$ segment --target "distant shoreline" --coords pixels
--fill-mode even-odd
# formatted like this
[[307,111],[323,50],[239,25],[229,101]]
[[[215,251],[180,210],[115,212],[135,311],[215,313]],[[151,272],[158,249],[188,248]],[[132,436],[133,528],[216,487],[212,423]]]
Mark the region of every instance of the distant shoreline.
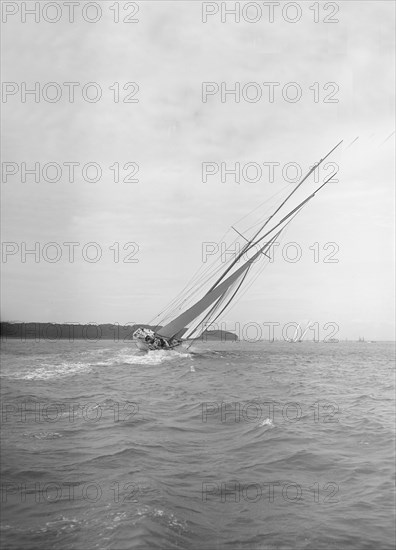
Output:
[[[0,333],[2,341],[18,339],[22,341],[30,340],[54,342],[60,340],[83,340],[91,342],[106,340],[131,342],[133,333],[139,327],[149,328],[157,331],[162,326],[156,326],[144,324],[140,324],[120,325],[116,323],[103,323],[99,324],[89,323],[85,324],[75,323],[33,322],[16,322],[4,321],[0,323]],[[236,334],[230,331],[220,330],[207,330],[196,340],[203,341],[242,342]],[[360,341],[351,337],[347,338],[338,339],[337,344],[342,342],[359,343],[363,345],[382,342],[390,342],[395,343],[395,340],[367,339]],[[249,343],[266,342],[273,342],[269,339],[260,339]],[[337,343],[331,339],[323,342],[329,344]],[[286,341],[281,338],[277,338],[272,341]],[[307,339],[303,342],[314,342],[316,341]]]
[[[140,327],[155,329],[159,330],[160,326],[153,326],[144,324],[122,325],[106,323],[107,324],[88,324],[28,322],[0,322],[0,331],[2,339],[41,340],[51,341],[62,340],[70,340],[68,341],[81,340],[95,341],[102,340],[127,341],[132,339],[133,332]],[[199,340],[208,341],[216,340],[227,341],[238,341],[237,335],[228,331],[214,330],[212,331],[206,331],[200,336]]]

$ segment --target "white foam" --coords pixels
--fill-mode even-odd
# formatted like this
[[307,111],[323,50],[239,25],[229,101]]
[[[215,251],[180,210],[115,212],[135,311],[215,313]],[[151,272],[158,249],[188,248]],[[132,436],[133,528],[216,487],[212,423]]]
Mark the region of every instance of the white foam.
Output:
[[167,361],[171,361],[190,356],[186,353],[180,353],[174,350],[166,350],[150,351],[146,353],[142,354],[125,353],[122,349],[121,351],[117,356],[118,359],[123,361],[124,363],[131,364],[157,365]]
[[33,369],[24,372],[22,371],[15,371],[8,374],[8,377],[12,378],[28,380],[43,380],[71,376],[78,374],[84,374],[90,372],[91,368],[89,364],[80,362],[74,363],[64,362],[58,365],[50,364],[43,364]]
[[100,366],[107,367],[119,363],[124,363],[132,365],[157,365],[169,361],[173,361],[183,358],[192,357],[187,353],[182,353],[175,350],[166,350],[150,351],[146,353],[140,353],[133,348],[128,347],[122,349],[112,357],[99,361],[90,362],[88,357],[86,362],[70,362],[66,361],[61,363],[43,363],[35,365],[30,364],[24,368],[13,369],[6,373],[4,371],[2,375],[8,378],[24,380],[48,380],[90,373],[93,368]]
[[261,426],[265,426],[274,427],[273,420],[269,418],[268,418],[264,420],[263,420],[260,425]]

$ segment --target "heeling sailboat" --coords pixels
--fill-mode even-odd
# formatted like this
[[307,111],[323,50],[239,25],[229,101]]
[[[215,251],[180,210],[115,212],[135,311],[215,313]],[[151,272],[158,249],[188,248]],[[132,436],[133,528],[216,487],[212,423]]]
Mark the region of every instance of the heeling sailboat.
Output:
[[[293,343],[301,343],[310,328],[311,324],[311,320],[310,322],[309,320],[304,331],[303,332],[300,324],[297,325],[293,338],[288,342]],[[299,338],[298,334],[299,330],[301,332],[301,336]]]
[[[157,323],[154,330],[141,327],[134,332],[133,338],[138,348],[146,351],[164,349],[172,349],[181,345],[184,341],[198,338],[205,328],[216,321],[225,311],[229,307],[244,284],[257,261],[263,257],[269,259],[271,249],[278,238],[292,220],[303,208],[334,176],[336,171],[307,197],[286,213],[286,205],[301,186],[311,175],[333,152],[342,142],[341,140],[336,146],[313,166],[281,203],[265,220],[259,223],[259,227],[249,239],[233,227],[237,234],[244,239],[243,245],[224,269],[224,264],[212,269],[212,273],[198,273],[197,277],[193,278],[191,287],[171,303],[168,309],[167,322],[163,325]],[[195,296],[192,306],[186,308],[186,302]],[[196,299],[196,294],[201,294],[200,298]],[[279,221],[275,216],[281,217]],[[242,261],[242,265],[238,265]]]
[[299,339],[298,340],[299,343],[301,343],[304,339],[308,331],[311,327],[311,321],[308,321],[307,325],[303,333]]

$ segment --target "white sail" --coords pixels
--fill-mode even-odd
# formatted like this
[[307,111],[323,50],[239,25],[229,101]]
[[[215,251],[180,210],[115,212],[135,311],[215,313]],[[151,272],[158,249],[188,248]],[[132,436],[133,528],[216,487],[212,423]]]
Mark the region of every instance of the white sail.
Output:
[[205,296],[184,312],[159,330],[156,332],[159,336],[167,338],[172,338],[210,307],[215,301],[220,299],[238,279],[242,277],[259,255],[268,247],[268,242],[263,246],[249,260],[226,279],[208,292]]
[[307,333],[309,329],[311,324],[311,320],[309,320],[305,330],[304,331],[300,339],[300,341],[302,341]]
[[292,342],[296,342],[298,340],[297,335],[298,335],[298,331],[301,330],[301,327],[298,323],[294,334],[294,335],[292,339]]

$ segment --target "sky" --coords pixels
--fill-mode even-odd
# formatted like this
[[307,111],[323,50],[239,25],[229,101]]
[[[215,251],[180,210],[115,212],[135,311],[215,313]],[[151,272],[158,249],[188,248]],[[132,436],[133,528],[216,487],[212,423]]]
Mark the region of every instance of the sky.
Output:
[[[115,22],[114,2],[79,3],[71,23],[66,7],[42,9],[34,16],[22,13],[21,3],[3,1],[2,74],[2,321],[105,323],[149,322],[181,289],[202,264],[202,252],[255,206],[287,187],[299,170],[288,165],[295,162],[303,173],[343,138],[326,169],[320,170],[318,186],[337,164],[339,182],[328,184],[292,223],[275,253],[275,259],[223,319],[230,331],[239,323],[319,323],[322,331],[326,323],[337,323],[339,338],[394,339],[394,2],[378,1],[318,3],[315,13],[310,2],[295,3],[297,8],[276,5],[272,23],[261,2],[251,3],[250,11],[242,10],[243,3],[228,2],[226,7],[239,7],[240,21],[225,13],[223,3],[190,1],[119,3],[119,23]],[[302,258],[295,263],[282,258],[285,243],[297,242]],[[232,174],[221,173],[221,165],[230,169],[238,162],[242,173],[238,184]],[[203,162],[220,170],[203,178]],[[22,172],[38,163],[38,179]],[[69,102],[67,82],[74,82],[75,100]],[[237,82],[244,93],[221,95],[221,91],[234,89]],[[277,163],[271,182],[267,163]],[[271,102],[268,82],[277,83]],[[70,163],[76,163],[74,178],[69,177]],[[36,86],[38,96],[23,93]],[[334,262],[323,261],[335,249]],[[261,167],[255,182],[253,165]],[[36,247],[37,255],[23,253]],[[320,261],[313,261],[316,246]],[[53,164],[60,166],[59,179]],[[203,89],[216,92],[204,96]],[[71,242],[77,243],[71,256]],[[99,89],[101,98],[93,101]]]

